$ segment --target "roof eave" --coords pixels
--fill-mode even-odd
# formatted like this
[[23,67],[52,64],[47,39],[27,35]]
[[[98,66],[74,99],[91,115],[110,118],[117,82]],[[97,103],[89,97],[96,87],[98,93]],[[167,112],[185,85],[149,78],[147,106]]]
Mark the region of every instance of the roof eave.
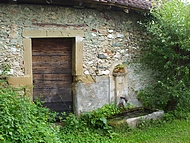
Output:
[[124,9],[128,9],[128,10],[132,9],[133,10],[146,12],[150,12],[151,6],[150,4],[147,8],[138,7],[123,5],[118,3],[106,2],[102,1],[98,1],[92,0],[94,1],[90,0],[74,0],[77,1],[81,3],[81,6],[83,2],[88,3],[99,5],[111,6],[110,7],[112,6],[117,7]]

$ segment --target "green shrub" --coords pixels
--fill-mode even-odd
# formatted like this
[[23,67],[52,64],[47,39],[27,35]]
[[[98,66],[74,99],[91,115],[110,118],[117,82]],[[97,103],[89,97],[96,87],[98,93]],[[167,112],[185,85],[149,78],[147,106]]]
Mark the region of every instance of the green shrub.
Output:
[[184,3],[178,0],[171,0],[169,1],[165,1],[162,5],[157,7],[156,9],[152,9],[151,12],[150,20],[145,26],[150,38],[147,38],[143,50],[142,61],[143,61],[154,70],[158,72],[156,79],[157,83],[153,86],[146,89],[139,94],[139,98],[144,104],[146,106],[164,109],[167,111],[171,111],[178,110],[178,112],[190,112],[190,63],[189,65],[190,57],[190,16],[190,5]]
[[60,142],[56,135],[58,131],[58,127],[54,126],[49,122],[54,119],[55,115],[56,114],[50,113],[49,109],[41,107],[39,102],[37,106],[37,104],[35,104],[22,94],[22,88],[14,88],[10,86],[6,86],[6,88],[2,87],[0,89],[0,135],[1,141],[14,143],[14,142],[18,143],[19,142],[27,143],[30,142],[35,143],[42,142],[51,143],[56,142],[56,143]]
[[81,117],[81,119],[87,123],[88,127],[90,127],[96,129],[103,129],[105,131],[109,132],[111,128],[111,126],[109,126],[107,122],[107,118],[108,118],[116,114],[120,113],[120,109],[119,108],[115,106],[115,104],[107,104],[105,105],[101,108],[99,108],[90,112],[84,113]]
[[109,134],[111,130],[111,126],[109,126],[107,122],[107,118],[111,117],[112,116],[121,112],[121,110],[113,104],[107,104],[100,108],[99,108],[90,112],[86,112],[86,113],[80,115],[80,117],[76,117],[74,114],[64,115],[62,121],[64,125],[62,129],[62,132],[66,133],[70,133],[77,130],[82,131],[86,131],[93,130],[99,133],[100,134]]

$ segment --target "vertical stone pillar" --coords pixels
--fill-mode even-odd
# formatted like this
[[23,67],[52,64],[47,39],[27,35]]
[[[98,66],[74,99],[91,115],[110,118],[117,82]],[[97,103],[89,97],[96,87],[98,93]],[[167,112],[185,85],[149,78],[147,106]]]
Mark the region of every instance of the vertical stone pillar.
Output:
[[124,97],[124,85],[125,77],[126,73],[114,73],[113,75],[115,78],[115,101],[116,105],[118,105],[120,101],[120,97]]

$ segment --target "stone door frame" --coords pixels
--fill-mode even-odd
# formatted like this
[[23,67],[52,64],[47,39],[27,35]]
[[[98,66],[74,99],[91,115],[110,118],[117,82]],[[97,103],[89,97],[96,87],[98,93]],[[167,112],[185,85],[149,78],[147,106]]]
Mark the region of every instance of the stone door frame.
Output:
[[[22,34],[23,38],[23,45],[24,55],[23,53],[24,61],[24,73],[25,75],[21,77],[10,77],[8,83],[9,81],[9,84],[17,87],[19,85],[24,86],[28,86],[30,87],[28,91],[26,92],[30,94],[26,94],[33,100],[33,90],[31,87],[33,86],[33,82],[32,61],[32,38],[73,38],[72,51],[72,76],[74,77],[81,76],[83,73],[83,46],[82,39],[83,41],[84,32],[81,30],[32,30],[24,29]],[[76,110],[75,107],[74,110]]]

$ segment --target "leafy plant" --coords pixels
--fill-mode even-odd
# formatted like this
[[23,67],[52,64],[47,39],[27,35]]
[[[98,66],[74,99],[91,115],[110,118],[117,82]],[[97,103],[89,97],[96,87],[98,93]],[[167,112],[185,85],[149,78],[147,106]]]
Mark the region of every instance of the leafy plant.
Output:
[[80,117],[77,117],[73,114],[69,114],[68,117],[65,113],[63,116],[66,116],[62,119],[64,126],[63,125],[63,130],[65,133],[69,133],[74,131],[75,130],[85,131],[94,130],[98,132],[99,133],[110,133],[111,129],[111,125],[110,127],[107,122],[107,118],[111,117],[112,116],[121,112],[121,110],[113,104],[107,104],[100,108],[99,108],[90,112],[86,112],[86,113],[80,115]]
[[158,72],[157,79],[157,84],[144,90],[140,92],[139,99],[143,102],[145,106],[150,106],[167,110],[176,110],[190,112],[190,66],[189,62],[190,58],[190,16],[190,5],[189,5],[178,0],[171,0],[169,1],[164,1],[164,3],[156,8],[151,10],[151,17],[149,22],[145,26],[149,35],[145,43],[142,57],[144,62],[154,70]]
[[105,105],[101,108],[99,108],[93,111],[83,114],[81,118],[86,121],[88,126],[96,129],[100,128],[98,129],[102,129],[106,130],[111,128],[108,126],[107,119],[108,118],[112,116],[121,112],[119,108],[115,106],[115,104],[107,104]]
[[119,64],[115,66],[113,72],[116,73],[124,73],[125,72],[125,68],[123,64]]
[[0,135],[1,139],[5,142],[12,142],[10,143],[19,142],[26,142],[24,143],[33,142],[45,142],[49,143],[56,142],[60,142],[55,133],[59,131],[57,127],[52,125],[50,121],[51,121],[55,118],[55,114],[51,113],[49,109],[41,107],[41,103],[35,104],[28,99],[25,95],[21,94],[22,92],[23,94],[23,88],[14,88],[10,86],[5,86],[7,87],[1,87],[0,90],[0,120],[1,118],[0,127]]

